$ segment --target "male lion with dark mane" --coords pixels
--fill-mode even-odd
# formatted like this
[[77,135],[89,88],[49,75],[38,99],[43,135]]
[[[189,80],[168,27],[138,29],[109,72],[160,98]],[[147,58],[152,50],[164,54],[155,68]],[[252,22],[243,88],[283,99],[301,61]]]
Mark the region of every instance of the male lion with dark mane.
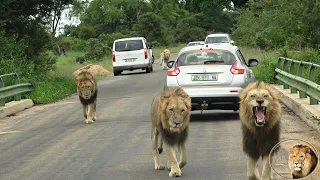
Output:
[[305,177],[308,175],[316,168],[318,160],[317,156],[311,148],[305,145],[296,145],[290,148],[290,154],[288,159],[288,163],[293,179],[297,179]]
[[262,158],[262,180],[271,180],[271,167],[269,163],[269,154],[272,148],[279,142],[280,134],[280,129],[281,107],[277,95],[274,90],[270,86],[263,82],[256,82],[250,84],[241,92],[240,97],[240,106],[239,110],[241,125],[242,123],[243,146],[243,150],[247,156],[247,175],[250,180],[256,180],[260,179],[260,175],[257,166],[257,162],[260,157]]
[[[168,156],[167,167],[170,172],[169,175],[171,177],[178,177],[182,175],[181,169],[187,164],[186,157],[186,150],[185,143],[187,139],[188,133],[188,128],[190,119],[191,109],[191,98],[180,88],[168,88],[163,92],[155,95],[152,102],[151,109],[152,130],[151,134],[152,144],[152,153],[154,160],[155,165],[155,169],[160,170],[165,169],[159,157],[163,150],[162,146],[164,141]],[[179,162],[177,161],[176,154],[176,148],[180,154],[180,158]],[[160,145],[158,149],[158,136],[160,139]]]
[[79,74],[76,75],[77,91],[80,101],[83,107],[83,114],[86,119],[85,121],[88,125],[88,123],[92,123],[97,119],[96,117],[96,113],[97,93],[97,82],[95,76],[86,70],[82,70]]

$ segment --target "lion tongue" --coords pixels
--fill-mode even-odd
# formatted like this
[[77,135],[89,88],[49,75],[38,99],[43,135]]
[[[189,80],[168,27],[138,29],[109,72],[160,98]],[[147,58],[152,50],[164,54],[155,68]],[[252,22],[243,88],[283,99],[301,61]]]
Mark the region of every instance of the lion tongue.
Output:
[[257,122],[264,122],[265,118],[264,111],[262,109],[258,109],[256,112],[256,118]]

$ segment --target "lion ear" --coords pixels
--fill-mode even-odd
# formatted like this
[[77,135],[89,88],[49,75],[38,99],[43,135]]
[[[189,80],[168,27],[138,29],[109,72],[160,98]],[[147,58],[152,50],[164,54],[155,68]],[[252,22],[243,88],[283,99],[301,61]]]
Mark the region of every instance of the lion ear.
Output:
[[294,153],[294,148],[292,146],[290,149],[290,153]]
[[306,153],[309,154],[310,154],[311,150],[311,148],[310,147],[306,147]]

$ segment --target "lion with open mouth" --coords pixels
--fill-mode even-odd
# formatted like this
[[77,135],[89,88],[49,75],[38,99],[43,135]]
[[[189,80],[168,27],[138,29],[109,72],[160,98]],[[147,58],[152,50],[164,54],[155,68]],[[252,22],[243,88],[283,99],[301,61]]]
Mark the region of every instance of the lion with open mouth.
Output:
[[248,178],[253,180],[260,179],[260,175],[257,166],[257,160],[261,157],[263,162],[262,177],[263,180],[267,180],[271,179],[271,168],[269,162],[269,154],[272,148],[279,142],[280,136],[280,129],[281,107],[277,95],[271,86],[263,82],[256,82],[249,85],[241,92],[240,97],[240,106],[239,110],[240,116],[240,120],[242,125],[243,145],[243,150],[246,154],[248,158],[247,167],[247,174]]

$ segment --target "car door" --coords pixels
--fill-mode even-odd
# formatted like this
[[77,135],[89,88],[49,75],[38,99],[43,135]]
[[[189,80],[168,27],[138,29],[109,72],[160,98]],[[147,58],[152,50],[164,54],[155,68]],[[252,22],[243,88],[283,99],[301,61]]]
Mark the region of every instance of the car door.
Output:
[[148,59],[152,61],[152,52],[153,54],[151,47],[150,49],[149,43],[145,40],[147,39],[143,39],[148,52],[148,56],[149,58]]
[[240,50],[239,48],[236,52],[236,54],[240,60],[242,65],[245,67],[247,76],[246,75],[246,79],[248,83],[248,84],[254,81],[255,81],[255,77],[253,71],[249,68],[243,55]]

